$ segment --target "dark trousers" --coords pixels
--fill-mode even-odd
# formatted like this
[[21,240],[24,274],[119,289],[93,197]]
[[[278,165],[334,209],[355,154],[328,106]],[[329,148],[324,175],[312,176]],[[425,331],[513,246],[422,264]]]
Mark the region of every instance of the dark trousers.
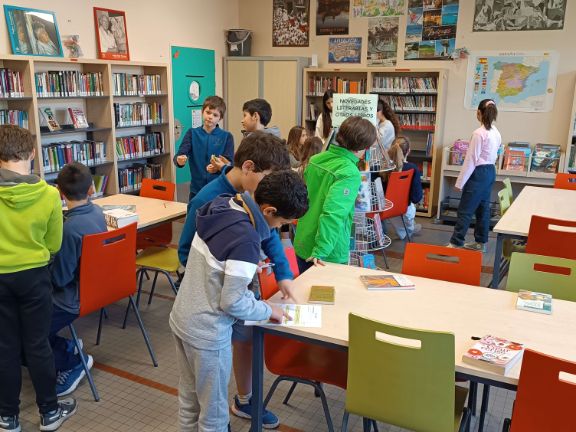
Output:
[[313,264],[312,262],[308,262],[304,259],[303,259],[296,255],[298,268],[299,270],[300,275],[314,265]]
[[36,394],[36,402],[41,414],[57,409],[56,378],[54,360],[48,339],[52,314],[52,291],[50,275],[47,266],[13,273],[0,274],[0,416],[19,415],[19,397],[22,383],[21,366],[24,356]]
[[457,246],[462,246],[473,216],[477,216],[474,231],[475,241],[481,243],[487,243],[490,223],[490,199],[491,191],[495,178],[496,174],[494,165],[481,165],[476,167],[471,176],[465,184],[463,188],[460,203],[457,214],[457,221],[450,242]]
[[49,337],[50,344],[54,355],[55,369],[57,372],[69,370],[75,367],[81,363],[79,354],[74,354],[74,344],[69,340],[56,334],[73,322],[78,316],[78,314],[73,314],[63,309],[56,305],[53,305],[52,322]]

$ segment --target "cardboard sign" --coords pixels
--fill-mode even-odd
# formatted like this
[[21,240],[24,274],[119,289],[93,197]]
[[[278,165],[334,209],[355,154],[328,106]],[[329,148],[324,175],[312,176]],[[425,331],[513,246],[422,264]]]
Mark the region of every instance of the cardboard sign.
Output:
[[354,116],[359,116],[370,121],[376,126],[377,124],[377,109],[378,95],[374,94],[352,94],[336,93],[333,98],[333,102],[332,123],[333,127],[338,127],[348,118]]

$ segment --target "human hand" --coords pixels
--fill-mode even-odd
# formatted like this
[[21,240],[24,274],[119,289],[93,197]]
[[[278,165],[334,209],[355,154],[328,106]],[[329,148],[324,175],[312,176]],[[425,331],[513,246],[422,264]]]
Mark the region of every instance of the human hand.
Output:
[[312,262],[314,266],[325,266],[325,263],[320,259],[315,257],[311,257],[307,259],[306,262]]
[[215,157],[211,160],[211,164],[215,166],[218,170],[219,171],[221,171],[225,166],[230,164],[230,162],[226,157],[222,156],[217,156],[219,157]]
[[184,166],[188,159],[186,155],[179,155],[176,160],[178,165],[180,166]]
[[213,174],[218,173],[219,170],[217,169],[215,165],[211,163],[212,164],[207,165],[206,168],[207,172]]
[[283,309],[277,305],[273,304],[271,304],[267,302],[271,308],[272,309],[272,313],[270,317],[270,321],[279,322],[277,323],[282,323],[284,318],[286,318],[286,320],[291,321],[292,319],[284,309]]
[[283,280],[279,281],[277,283],[279,289],[282,294],[282,299],[285,300],[290,300],[294,301],[296,300],[293,294],[294,285],[292,280],[288,279]]

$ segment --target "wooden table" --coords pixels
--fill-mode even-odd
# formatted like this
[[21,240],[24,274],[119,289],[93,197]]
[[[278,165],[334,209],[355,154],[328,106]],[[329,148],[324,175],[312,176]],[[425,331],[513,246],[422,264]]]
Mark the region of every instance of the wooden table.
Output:
[[157,199],[149,198],[126,194],[117,194],[101,198],[95,199],[94,203],[101,206],[106,205],[136,205],[136,212],[139,216],[138,227],[138,231],[143,231],[164,223],[178,219],[186,215],[187,209],[187,204],[173,201],[166,201]]
[[570,190],[525,186],[510,207],[497,223],[493,230],[497,235],[497,241],[495,254],[492,287],[497,288],[499,283],[502,252],[502,246],[505,238],[527,238],[532,216],[536,215],[565,220],[576,221],[576,192]]
[[[253,401],[252,431],[260,431],[263,389],[263,333],[271,333],[346,350],[348,345],[348,313],[355,313],[368,318],[396,325],[420,329],[450,332],[455,335],[455,369],[462,377],[475,381],[509,389],[516,389],[521,364],[516,365],[507,375],[497,374],[463,363],[461,359],[462,355],[473,343],[471,336],[479,337],[490,334],[522,343],[528,348],[572,361],[576,360],[576,303],[553,299],[553,315],[547,315],[517,310],[515,306],[517,294],[504,291],[409,276],[415,284],[415,289],[408,291],[368,291],[360,281],[359,275],[391,273],[328,263],[327,267],[313,267],[295,280],[296,303],[306,304],[311,285],[335,285],[335,305],[322,306],[322,328],[254,327],[253,352]],[[281,303],[280,294],[276,294],[270,301]]]

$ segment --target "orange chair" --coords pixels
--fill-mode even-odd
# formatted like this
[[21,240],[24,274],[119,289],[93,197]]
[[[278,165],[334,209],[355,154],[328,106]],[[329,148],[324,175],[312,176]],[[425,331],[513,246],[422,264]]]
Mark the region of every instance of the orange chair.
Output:
[[395,217],[400,217],[406,231],[406,237],[409,242],[411,242],[411,238],[406,226],[403,216],[405,214],[410,203],[409,198],[412,180],[415,171],[411,169],[406,171],[398,172],[391,172],[387,181],[386,194],[386,198],[393,203],[393,207],[389,210],[379,213],[382,221]]
[[526,348],[523,357],[516,398],[514,405],[511,422],[508,418],[504,423],[503,432],[524,432],[561,431],[574,430],[575,421],[574,414],[574,401],[576,401],[576,384],[563,379],[559,374],[562,372],[576,376],[576,363],[543,354]]
[[[100,310],[99,324],[96,345],[100,343],[102,324],[105,307],[128,297],[129,302],[128,308],[132,307],[134,311],[154,366],[158,366],[147,332],[144,326],[132,296],[136,291],[136,267],[134,251],[136,244],[136,223],[108,232],[84,236],[80,264],[80,277],[79,290],[80,308],[79,317],[85,316],[96,311]],[[90,385],[95,400],[99,401],[99,396],[91,374],[87,366],[84,356],[80,357]],[[76,331],[73,324],[69,324],[69,328],[77,350],[81,351]]]
[[402,273],[409,275],[419,276],[428,278],[478,286],[480,286],[482,262],[482,255],[479,251],[451,248],[440,246],[424,244],[410,243],[406,245],[402,269]]
[[554,188],[559,189],[576,190],[576,174],[566,173],[558,173],[555,179]]
[[576,260],[576,247],[573,246],[576,244],[576,221],[568,221],[550,218],[534,215],[531,220],[526,248],[526,253]]
[[[273,383],[264,401],[264,408],[266,407],[280,382],[285,381],[292,381],[292,386],[282,403],[287,404],[298,382],[313,386],[316,393],[321,399],[329,431],[333,432],[334,428],[325,394],[320,383],[333,384],[346,390],[347,378],[347,352],[331,349],[318,345],[310,344],[276,335],[264,334],[264,356],[267,369],[272,373],[278,376]],[[262,298],[267,299],[276,293],[278,289],[272,273],[263,272],[259,276]],[[293,248],[286,248],[285,251],[295,277],[299,274],[296,262],[296,256]]]
[[[172,240],[172,223],[167,223],[160,226],[138,233],[137,238],[137,248],[138,250],[153,246],[164,246],[170,244]],[[152,198],[167,201],[173,201],[175,196],[175,185],[174,183],[146,178],[142,179],[142,186],[140,192],[140,197]]]

